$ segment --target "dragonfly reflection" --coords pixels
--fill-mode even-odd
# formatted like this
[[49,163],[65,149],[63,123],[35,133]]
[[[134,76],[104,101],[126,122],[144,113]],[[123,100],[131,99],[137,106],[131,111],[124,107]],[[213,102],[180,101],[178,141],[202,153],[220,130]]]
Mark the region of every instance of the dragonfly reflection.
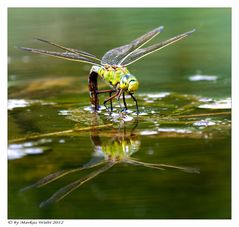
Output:
[[97,129],[92,128],[91,135],[91,139],[94,149],[93,155],[91,160],[85,164],[77,168],[68,169],[60,170],[45,177],[41,179],[35,183],[21,190],[24,191],[33,188],[38,188],[48,184],[62,177],[74,172],[81,171],[88,169],[95,169],[88,174],[65,186],[56,191],[50,198],[40,204],[40,208],[54,203],[59,201],[72,192],[81,186],[85,183],[94,178],[100,174],[108,170],[112,167],[117,164],[123,163],[133,165],[141,166],[154,169],[163,170],[171,168],[191,173],[199,173],[198,169],[195,168],[178,166],[166,164],[160,164],[143,162],[136,159],[131,156],[140,149],[140,143],[141,145],[139,134],[135,133],[136,128],[137,123],[132,130],[127,131],[125,126],[122,130],[120,129],[111,129],[111,131],[106,134]]

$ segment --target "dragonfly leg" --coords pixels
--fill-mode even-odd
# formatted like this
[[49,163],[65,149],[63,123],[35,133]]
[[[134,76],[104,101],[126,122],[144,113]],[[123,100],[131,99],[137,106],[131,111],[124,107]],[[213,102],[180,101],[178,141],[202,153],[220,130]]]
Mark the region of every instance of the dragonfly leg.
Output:
[[132,98],[134,101],[136,105],[136,110],[138,116],[139,112],[137,100],[133,95],[134,94],[129,93]]
[[[112,99],[110,99],[110,109],[112,113],[113,110]],[[109,97],[111,97],[112,93],[113,92],[109,92]]]
[[123,92],[123,101],[125,110],[124,108],[125,111],[128,109],[127,106],[125,98],[125,92]]
[[97,90],[96,92],[97,94],[108,93],[116,92],[116,90],[108,89],[110,90]]
[[121,95],[122,91],[121,89],[119,90],[117,90],[115,94],[104,100],[104,105],[108,111],[108,107],[106,105],[107,102],[111,100],[112,100],[119,95]]
[[[97,92],[97,94],[108,93],[109,93],[109,97],[111,97],[112,93],[117,91],[115,90],[100,90],[95,92]],[[110,103],[110,107],[111,111],[113,111],[112,100],[111,98]]]
[[122,105],[121,105],[120,101],[120,97],[123,92],[122,89],[121,89],[117,97],[118,102],[121,110],[123,111]]

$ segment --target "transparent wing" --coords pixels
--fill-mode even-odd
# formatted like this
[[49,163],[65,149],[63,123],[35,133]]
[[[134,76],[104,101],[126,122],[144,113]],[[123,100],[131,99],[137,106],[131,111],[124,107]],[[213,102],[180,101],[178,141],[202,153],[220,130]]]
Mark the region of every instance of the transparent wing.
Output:
[[119,65],[131,54],[138,49],[144,45],[152,39],[163,30],[163,26],[161,26],[145,34],[128,44],[123,46],[118,47],[108,51],[102,58],[102,59],[101,63],[104,64],[106,63],[112,65]]
[[86,57],[80,56],[77,54],[72,53],[68,52],[63,52],[65,53],[60,52],[56,52],[43,50],[30,48],[22,47],[20,47],[20,49],[26,51],[30,52],[44,55],[51,56],[58,58],[64,59],[65,60],[81,62],[87,63],[89,64],[102,66],[98,63],[97,63],[93,60]]
[[109,162],[111,163],[107,163],[106,165],[99,169],[95,171],[94,171],[86,176],[83,177],[78,180],[75,181],[60,189],[55,193],[47,200],[42,202],[39,207],[43,207],[59,201],[69,194],[73,191],[80,187],[83,184],[100,174],[106,171],[111,168],[114,164],[115,163]]
[[83,51],[71,48],[68,48],[55,43],[44,39],[39,38],[35,38],[40,41],[51,45],[67,51],[75,54],[80,55],[84,57],[90,58],[91,59],[96,60],[100,62],[101,60],[94,55],[91,54]]
[[130,55],[127,58],[126,57],[122,63],[123,65],[127,66],[135,62],[144,57],[157,51],[162,49],[163,48],[176,42],[188,36],[194,32],[195,30],[194,28],[194,30],[184,33],[174,37],[167,40],[150,46],[146,48],[138,49],[135,51]]

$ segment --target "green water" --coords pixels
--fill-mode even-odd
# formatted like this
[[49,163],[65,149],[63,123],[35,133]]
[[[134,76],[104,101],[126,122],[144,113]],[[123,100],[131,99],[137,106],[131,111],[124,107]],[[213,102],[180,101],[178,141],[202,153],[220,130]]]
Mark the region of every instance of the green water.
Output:
[[[177,8],[129,9],[125,8],[91,9],[84,8],[52,9],[10,8],[8,12],[8,41],[9,47],[8,84],[9,112],[8,125],[9,131],[8,194],[8,218],[52,219],[111,218],[231,218],[231,151],[230,105],[231,83],[231,13],[229,8]],[[133,100],[126,99],[131,112],[126,116],[117,115],[117,104],[113,115],[109,116],[105,110],[96,115],[89,111],[89,100],[87,82],[90,66],[82,63],[70,62],[20,51],[17,46],[57,50],[34,39],[34,37],[45,38],[65,46],[89,52],[101,58],[110,49],[128,43],[139,36],[160,25],[164,25],[164,31],[151,42],[158,42],[195,28],[196,32],[186,39],[142,59],[129,67],[130,72],[136,76],[140,82],[140,87],[136,95],[141,113],[137,119]],[[43,207],[38,207],[61,188],[112,163],[114,166],[90,180],[57,202]],[[95,164],[105,160],[103,164],[90,169],[75,171],[55,181],[38,188],[32,188],[23,192],[21,190],[54,172],[79,168],[90,161]],[[139,162],[168,165],[162,170],[133,163],[135,160]],[[104,83],[100,83],[101,88],[107,88]],[[203,79],[193,80],[201,75]]]

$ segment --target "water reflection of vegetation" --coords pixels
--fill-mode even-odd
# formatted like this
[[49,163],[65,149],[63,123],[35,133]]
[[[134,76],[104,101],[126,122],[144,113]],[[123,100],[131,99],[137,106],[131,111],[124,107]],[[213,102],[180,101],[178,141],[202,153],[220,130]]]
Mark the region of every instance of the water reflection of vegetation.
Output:
[[91,134],[91,140],[94,148],[94,152],[90,161],[84,164],[77,168],[68,169],[60,170],[45,177],[41,179],[37,182],[27,187],[22,190],[23,191],[27,190],[31,188],[38,188],[48,184],[68,174],[79,171],[99,167],[99,168],[71,183],[61,188],[57,191],[48,199],[40,204],[40,207],[42,207],[59,201],[72,192],[88,181],[94,178],[100,174],[108,170],[115,165],[122,163],[146,167],[160,170],[164,170],[167,168],[171,168],[179,170],[190,173],[199,173],[199,169],[195,168],[178,166],[174,165],[154,163],[149,163],[137,160],[131,156],[140,149],[140,143],[141,145],[139,134],[136,134],[135,132],[137,125],[137,121],[133,128],[134,129],[129,130],[125,127],[117,129],[113,128],[111,131],[107,132],[107,138],[104,132],[102,134],[98,127],[92,127]]

